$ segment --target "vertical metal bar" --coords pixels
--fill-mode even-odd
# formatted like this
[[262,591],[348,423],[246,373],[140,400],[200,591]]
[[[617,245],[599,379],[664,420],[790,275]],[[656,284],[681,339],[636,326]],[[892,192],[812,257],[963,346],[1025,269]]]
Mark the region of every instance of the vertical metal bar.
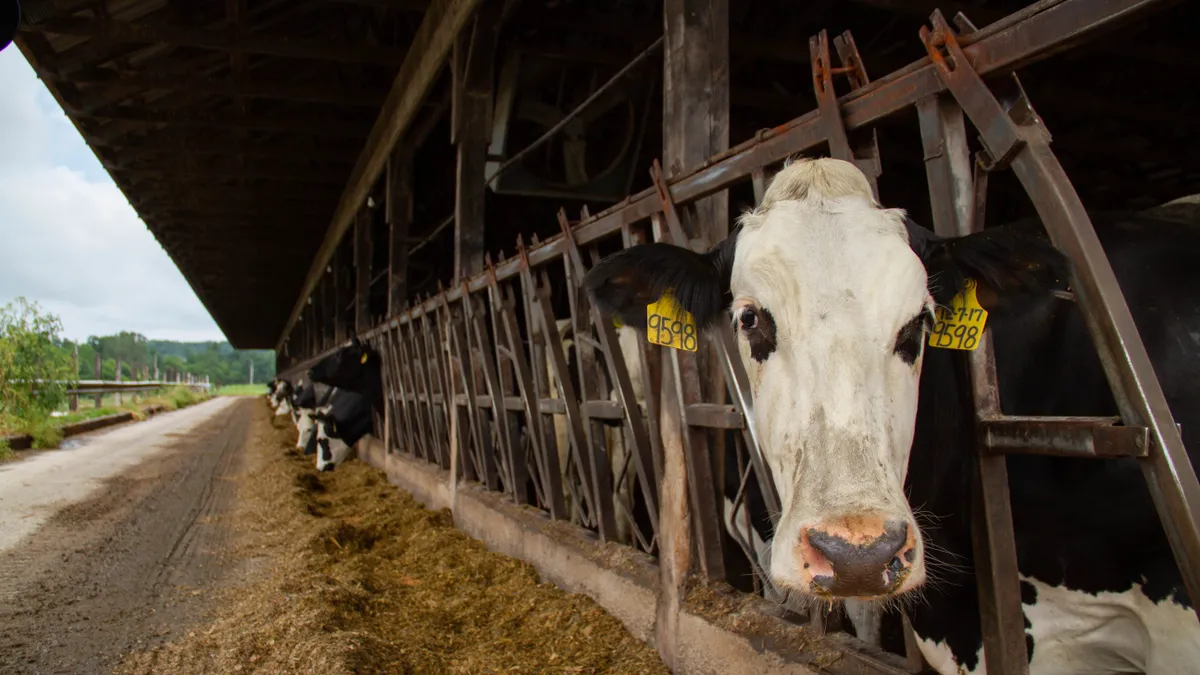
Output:
[[[977,445],[977,468],[972,491],[972,534],[985,658],[989,672],[1015,675],[1029,672],[1020,595],[1017,554],[1009,499],[1006,457],[981,453]],[[920,101],[917,106],[936,233],[942,236],[951,237],[969,234],[974,226],[982,229],[982,222],[974,222],[972,170],[962,111],[954,100],[945,96],[935,96]],[[985,332],[978,348],[967,355],[976,419],[1000,414],[991,333]]]
[[[579,468],[584,484],[583,495],[591,513],[596,514],[599,525],[597,501],[604,499],[608,496],[595,493],[595,483],[592,479],[591,470],[592,464],[585,460],[587,438],[583,429],[584,421],[569,373],[565,356],[562,351],[561,337],[558,331],[554,316],[551,310],[547,290],[543,288],[539,292],[539,297],[535,305],[542,331],[546,337],[546,346],[565,408],[575,465]],[[613,525],[611,519],[606,527],[607,532],[606,541],[612,537]]]
[[557,454],[546,452],[544,445],[545,438],[541,416],[533,384],[533,379],[517,323],[513,314],[514,299],[510,286],[506,291],[506,298],[499,311],[499,320],[503,333],[497,333],[498,341],[503,334],[514,359],[518,386],[524,407],[528,431],[535,457],[535,464],[538,469],[543,487],[543,491],[552,518],[561,519],[565,513],[565,506],[560,492],[556,493],[547,489],[546,474],[560,471],[557,460]]

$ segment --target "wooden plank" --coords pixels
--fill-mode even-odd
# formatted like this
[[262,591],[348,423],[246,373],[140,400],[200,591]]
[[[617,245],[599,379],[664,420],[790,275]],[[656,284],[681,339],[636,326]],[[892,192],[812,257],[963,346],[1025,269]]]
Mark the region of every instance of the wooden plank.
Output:
[[[688,173],[729,148],[730,103],[729,80],[729,0],[664,0],[665,36],[663,139],[663,158],[667,177],[674,178]],[[706,249],[724,239],[729,233],[728,192],[721,191],[683,207],[687,239],[699,239]],[[706,342],[697,356],[685,356],[682,361],[697,360],[700,390],[696,392],[684,391],[685,397],[681,405],[703,401],[724,402],[726,390],[722,363],[716,351]],[[719,433],[710,445],[700,434],[692,434],[698,455],[689,455],[688,460],[707,459],[709,464],[705,480],[712,480],[712,485],[692,486],[693,494],[708,497],[721,489],[724,466],[724,435]],[[698,524],[700,530],[714,530],[701,535],[700,539],[716,539],[707,542],[699,557],[700,566],[710,578],[723,578],[723,565],[719,543],[724,537],[724,527]],[[699,518],[706,510],[695,501],[692,506]]]
[[354,334],[359,335],[364,334],[371,325],[371,252],[372,247],[371,234],[371,211],[365,208],[360,211],[354,226]]
[[407,153],[394,152],[389,160],[387,183],[387,191],[385,200],[387,221],[389,230],[388,316],[400,314],[405,306],[407,295],[407,275],[409,246],[408,237],[413,215],[412,168],[411,156]]
[[463,32],[455,47],[454,79],[452,119],[452,137],[457,149],[454,251],[454,279],[471,276],[483,270],[484,250],[484,206],[486,186],[485,168],[492,107],[492,82],[499,15],[502,4],[497,0],[484,0],[470,29]]
[[324,240],[315,256],[291,314],[277,341],[278,348],[297,318],[304,298],[308,296],[341,238],[352,222],[355,211],[363,204],[374,181],[383,169],[393,148],[412,122],[423,100],[444,66],[454,39],[482,0],[433,0],[401,66],[340,201]]
[[[225,51],[234,51],[280,57],[354,63],[394,65],[406,65],[412,53],[411,47],[407,54],[395,48],[371,46],[364,43],[340,44],[326,40],[309,40],[286,36],[275,36],[258,33],[247,35],[235,30],[216,30],[192,28],[187,26],[114,21],[99,21],[85,18],[63,17],[35,24],[23,23],[21,32],[64,35],[89,38],[110,44],[129,43],[163,44],[172,46]],[[444,4],[453,7],[455,3],[431,3],[430,14]]]

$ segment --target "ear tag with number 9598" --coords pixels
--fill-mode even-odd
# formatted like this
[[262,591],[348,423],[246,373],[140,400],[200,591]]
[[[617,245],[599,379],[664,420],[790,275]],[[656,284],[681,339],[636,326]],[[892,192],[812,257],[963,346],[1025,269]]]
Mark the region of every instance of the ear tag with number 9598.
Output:
[[985,327],[988,313],[979,303],[976,294],[978,284],[976,280],[967,277],[961,291],[952,298],[949,307],[940,306],[936,307],[936,325],[928,338],[929,347],[971,351],[977,349]]
[[672,293],[668,291],[655,302],[647,305],[647,338],[650,343],[696,353],[698,347],[698,339],[695,321],[691,313],[678,304]]

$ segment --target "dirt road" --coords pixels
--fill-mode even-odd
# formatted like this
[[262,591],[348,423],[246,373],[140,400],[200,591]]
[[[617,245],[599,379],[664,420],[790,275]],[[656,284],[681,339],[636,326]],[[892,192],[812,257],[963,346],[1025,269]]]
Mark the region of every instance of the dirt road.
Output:
[[171,638],[207,616],[207,593],[235,573],[237,562],[221,557],[230,529],[222,517],[230,509],[237,491],[231,475],[236,471],[250,425],[253,400],[220,398],[143,422],[85,437],[77,448],[40,454],[0,468],[0,673],[107,673],[123,655]]

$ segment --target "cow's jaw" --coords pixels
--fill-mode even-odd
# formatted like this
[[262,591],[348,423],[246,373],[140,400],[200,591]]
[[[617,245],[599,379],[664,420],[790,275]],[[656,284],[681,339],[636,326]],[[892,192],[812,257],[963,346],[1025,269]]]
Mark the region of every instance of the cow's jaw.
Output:
[[732,272],[733,323],[754,393],[759,439],[780,497],[782,512],[772,544],[768,574],[776,585],[793,593],[829,599],[850,597],[887,598],[913,590],[925,580],[922,540],[903,490],[916,413],[921,348],[911,360],[896,355],[897,332],[932,309],[924,267],[908,245],[901,213],[876,208],[866,195],[799,202],[782,199],[744,219]]
[[304,449],[315,432],[314,411],[307,409],[302,409],[298,414],[299,418],[297,423],[298,429],[298,439],[296,445],[297,449]]

